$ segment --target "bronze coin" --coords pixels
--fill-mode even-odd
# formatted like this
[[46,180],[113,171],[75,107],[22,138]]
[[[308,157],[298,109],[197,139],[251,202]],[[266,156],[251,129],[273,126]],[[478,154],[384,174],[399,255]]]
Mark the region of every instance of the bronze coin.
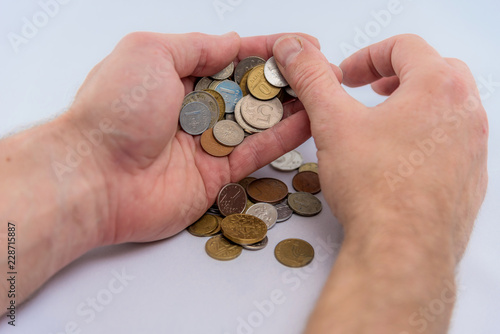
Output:
[[221,157],[229,155],[233,151],[234,147],[231,147],[220,144],[215,138],[213,134],[213,129],[209,128],[202,134],[200,142],[203,149],[209,154],[216,157]]
[[247,200],[246,192],[242,186],[238,184],[234,183],[230,183],[221,188],[217,198],[217,204],[220,211],[222,215],[227,216],[234,214],[240,214],[244,212],[246,208]]
[[239,181],[238,183],[246,190],[248,185],[248,184],[257,179],[258,178],[252,177],[245,177],[245,178]]
[[310,171],[305,171],[297,173],[293,178],[292,183],[295,190],[299,192],[307,192],[313,194],[320,192],[321,188],[318,174],[314,172]]
[[271,178],[260,178],[262,179],[257,179],[249,183],[247,187],[247,194],[256,202],[264,202],[273,204],[279,202],[285,198],[288,194],[288,189],[285,183],[277,179]]

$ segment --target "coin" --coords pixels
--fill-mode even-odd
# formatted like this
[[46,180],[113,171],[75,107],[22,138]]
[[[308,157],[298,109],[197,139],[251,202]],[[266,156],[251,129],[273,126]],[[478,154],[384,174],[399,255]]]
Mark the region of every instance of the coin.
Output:
[[244,132],[242,128],[235,122],[227,120],[224,120],[217,122],[213,129],[213,134],[217,141],[223,145],[228,146],[237,146],[243,141],[244,137]]
[[247,192],[251,199],[252,199],[256,202],[275,203],[279,202],[285,198],[288,194],[288,189],[285,183],[277,179],[271,178],[261,178],[255,180],[248,184],[247,188]]
[[230,64],[219,72],[211,76],[213,79],[220,80],[224,80],[228,78],[233,74],[234,68],[234,64],[232,61]]
[[240,255],[242,251],[242,247],[231,242],[225,238],[221,235],[210,238],[207,242],[205,248],[207,254],[211,257],[217,260],[226,261],[234,259]]
[[298,151],[292,150],[279,158],[272,162],[271,161],[271,166],[279,170],[284,171],[290,171],[294,170],[298,168],[303,164],[303,160],[302,156]]
[[267,129],[278,123],[283,118],[283,106],[279,99],[275,98],[265,101],[258,100],[252,96],[248,96],[242,101],[241,108],[241,114],[246,123],[253,127],[260,129]]
[[213,215],[205,214],[198,220],[187,228],[188,232],[193,235],[200,237],[207,236],[216,231],[219,225],[217,218]]
[[206,92],[202,91],[193,91],[185,96],[182,107],[191,102],[200,102],[208,106],[210,110],[211,114],[211,120],[209,128],[213,127],[218,120],[220,113],[217,101],[212,95]]
[[208,89],[209,85],[214,81],[210,78],[208,77],[203,77],[199,79],[194,88],[194,91]]
[[233,151],[234,147],[226,146],[223,145],[218,142],[213,135],[213,129],[209,128],[201,135],[200,143],[203,149],[209,154],[216,157],[220,157],[229,155]]
[[241,213],[245,210],[247,201],[247,196],[244,188],[240,185],[236,183],[229,183],[222,187],[222,188],[219,192],[217,199],[217,204],[220,211],[222,215],[227,216],[233,214],[237,214]]
[[211,95],[216,99],[219,109],[219,116],[218,120],[220,120],[224,118],[225,112],[225,103],[224,99],[220,93],[214,90],[210,89],[203,89],[203,90]]
[[215,80],[209,85],[208,89],[210,89],[214,90],[223,80]]
[[253,181],[257,179],[258,178],[252,177],[245,177],[245,178],[241,180],[238,182],[245,190],[246,191],[248,184]]
[[259,99],[264,100],[268,100],[273,98],[277,96],[280,90],[280,88],[271,85],[266,79],[264,75],[264,64],[257,66],[253,68],[249,74],[247,81],[247,85],[250,92],[253,96]]
[[234,78],[236,83],[240,84],[243,80],[244,75],[248,73],[251,69],[258,65],[265,64],[266,62],[263,58],[256,56],[251,56],[241,60],[237,65],[234,72]]
[[307,242],[301,239],[296,239],[292,238],[290,239],[286,239],[277,244],[275,248],[275,256],[277,260],[281,263],[286,266],[295,268],[302,267],[308,264],[313,260],[314,256],[314,248]]
[[225,103],[225,113],[233,113],[236,105],[239,100],[243,97],[241,89],[238,84],[232,81],[228,80],[224,80],[213,89],[221,94],[224,99]]
[[310,171],[305,171],[297,173],[293,178],[292,183],[295,190],[299,192],[309,192],[307,193],[315,194],[321,191],[320,181],[317,173]]
[[264,68],[264,72],[266,80],[272,85],[276,87],[284,87],[288,86],[288,83],[280,71],[277,65],[276,61],[274,57],[270,57],[267,61]]
[[258,203],[251,206],[246,212],[246,214],[255,216],[261,219],[266,224],[268,229],[271,229],[276,224],[278,213],[276,209],[273,205],[266,203]]
[[303,216],[312,216],[316,215],[320,213],[322,209],[322,204],[320,200],[312,194],[304,192],[296,192],[298,193],[293,193],[288,196],[288,204],[291,209],[297,214]]
[[245,73],[239,84],[240,87],[242,91],[243,96],[245,96],[249,94],[248,85],[248,76],[250,72],[249,70],[247,73]]
[[289,86],[288,85],[285,89],[286,93],[295,98],[299,98],[298,97],[295,91]]
[[318,173],[318,164],[313,162],[309,162],[311,163],[305,163],[302,165],[300,167],[298,171],[300,172],[307,171],[311,171],[317,173]]
[[265,130],[258,129],[251,126],[244,120],[241,114],[241,106],[244,100],[251,97],[247,95],[238,101],[237,105],[235,107],[235,111],[234,113],[236,121],[244,130],[246,132],[251,134],[255,133],[259,133]]
[[179,118],[180,124],[182,129],[186,132],[192,135],[197,135],[202,133],[207,130],[210,125],[211,121],[211,113],[209,107],[204,104],[200,102],[191,102],[182,107]]
[[230,240],[238,244],[254,244],[264,239],[267,232],[267,226],[262,220],[254,216],[243,214],[233,214],[223,219],[221,225],[224,236]]
[[230,114],[225,114],[225,119],[228,120],[235,122],[236,122],[236,119],[234,113],[228,113]]
[[217,220],[217,228],[213,231],[207,234],[207,236],[213,236],[219,234],[221,231],[221,227],[222,217],[218,216],[219,215],[214,215]]
[[266,247],[268,243],[268,237],[266,236],[263,240],[254,244],[246,245],[242,245],[243,248],[249,250],[260,250]]
[[277,211],[278,215],[276,222],[278,223],[283,222],[289,219],[293,214],[293,212],[288,205],[283,203],[278,203],[280,204],[275,204],[275,207]]
[[252,202],[247,198],[247,202],[244,213],[246,214],[248,209],[249,208],[255,204]]

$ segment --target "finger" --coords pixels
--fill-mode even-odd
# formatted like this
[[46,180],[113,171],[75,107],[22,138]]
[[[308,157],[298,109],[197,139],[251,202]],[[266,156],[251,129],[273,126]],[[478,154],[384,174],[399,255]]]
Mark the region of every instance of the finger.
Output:
[[371,84],[372,89],[377,93],[384,96],[390,96],[399,86],[400,82],[398,77],[397,76],[393,76],[391,77],[385,77],[380,79],[376,81]]
[[339,83],[343,83],[343,73],[341,68],[336,65],[332,64],[330,64],[331,67],[336,76]]
[[310,127],[308,117],[305,111],[301,110],[261,133],[255,134],[246,138],[229,156],[229,160],[231,173],[231,181],[236,182],[262,167],[268,164],[284,154],[297,147],[304,142],[310,137]]
[[343,115],[363,106],[347,94],[341,86],[339,81],[330,64],[321,52],[307,40],[295,35],[288,35],[279,39],[274,45],[274,54],[281,71],[304,105],[310,118],[313,136],[324,137],[330,135],[335,127],[343,125],[336,121]]
[[[259,36],[245,37],[241,39],[241,45],[240,50],[238,54],[238,60],[241,60],[247,57],[252,56],[258,56],[266,60],[272,56],[273,56],[273,48],[274,44],[278,39],[287,34],[283,33],[278,34]],[[320,49],[320,44],[317,38],[306,34],[298,33],[296,35],[300,36],[306,39],[312,43],[316,48]]]
[[291,115],[296,113],[297,112],[305,109],[301,101],[299,100],[294,100],[292,101],[287,103],[283,105],[284,108],[283,119],[288,117]]
[[202,76],[211,75],[220,71],[236,58],[240,47],[241,39],[237,33],[233,32],[221,36],[198,33],[180,34],[158,34],[161,42],[165,49],[167,59],[174,67],[180,78],[192,75],[195,76]]
[[420,37],[408,34],[393,37],[365,48],[357,52],[343,61],[340,66],[344,73],[344,84],[350,87],[356,87],[365,85],[376,81],[383,77],[388,77],[395,76],[399,77],[400,82],[404,82],[410,72],[414,78],[420,78],[428,73],[436,70],[438,66],[442,66],[444,60],[431,46]]

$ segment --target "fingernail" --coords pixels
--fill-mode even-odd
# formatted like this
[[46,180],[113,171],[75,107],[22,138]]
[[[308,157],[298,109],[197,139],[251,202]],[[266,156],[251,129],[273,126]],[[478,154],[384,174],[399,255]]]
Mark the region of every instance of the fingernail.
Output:
[[286,36],[277,40],[274,46],[273,52],[276,60],[284,67],[288,66],[293,60],[297,55],[297,54],[301,52],[303,48],[302,42],[300,38],[295,36]]

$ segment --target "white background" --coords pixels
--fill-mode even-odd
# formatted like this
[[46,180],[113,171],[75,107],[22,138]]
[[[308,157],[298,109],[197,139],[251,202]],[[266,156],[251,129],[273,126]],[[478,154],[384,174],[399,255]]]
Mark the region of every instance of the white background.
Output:
[[[457,57],[468,63],[478,83],[490,121],[489,189],[466,254],[457,272],[460,292],[449,333],[498,333],[500,329],[500,277],[499,254],[500,146],[500,86],[484,86],[485,81],[500,82],[499,1],[442,0],[400,1],[401,12],[382,25],[375,20],[372,12],[387,9],[389,0],[365,1],[305,1],[221,0],[230,10],[218,14],[212,0],[171,1],[91,0],[73,0],[60,6],[59,10],[38,33],[15,51],[8,39],[8,33],[21,34],[23,18],[31,18],[41,10],[37,1],[12,1],[0,0],[0,135],[4,136],[48,119],[63,111],[69,106],[76,91],[92,67],[110,52],[122,36],[137,30],[176,33],[196,31],[218,34],[233,30],[244,36],[291,31],[306,32],[319,38],[324,52],[332,63],[339,63],[346,55],[340,45],[362,46],[359,42],[376,42],[400,33],[420,34],[444,56]],[[16,327],[6,326],[6,318],[0,321],[0,333],[71,333],[65,327],[77,326],[76,333],[237,333],[242,320],[253,325],[239,333],[300,333],[319,293],[336,255],[327,252],[321,241],[340,242],[342,238],[341,228],[326,208],[319,216],[307,219],[295,217],[269,231],[270,245],[261,252],[244,252],[235,262],[218,262],[208,257],[204,250],[205,239],[197,238],[183,232],[169,240],[143,245],[122,245],[94,250],[65,268],[19,309]],[[314,246],[317,256],[311,265],[301,270],[292,270],[279,264],[273,257],[274,246],[285,237],[302,237]],[[104,294],[115,271],[124,271],[133,278],[93,319],[80,314],[78,307],[88,299]],[[366,87],[348,91],[367,105],[374,105],[383,100]],[[299,148],[306,161],[316,161],[314,143],[310,141]],[[269,299],[276,293],[282,293],[281,301],[263,312],[255,305]],[[266,167],[255,175],[280,177],[290,185],[292,174],[279,173]],[[369,29],[368,41],[359,40],[359,32]]]

